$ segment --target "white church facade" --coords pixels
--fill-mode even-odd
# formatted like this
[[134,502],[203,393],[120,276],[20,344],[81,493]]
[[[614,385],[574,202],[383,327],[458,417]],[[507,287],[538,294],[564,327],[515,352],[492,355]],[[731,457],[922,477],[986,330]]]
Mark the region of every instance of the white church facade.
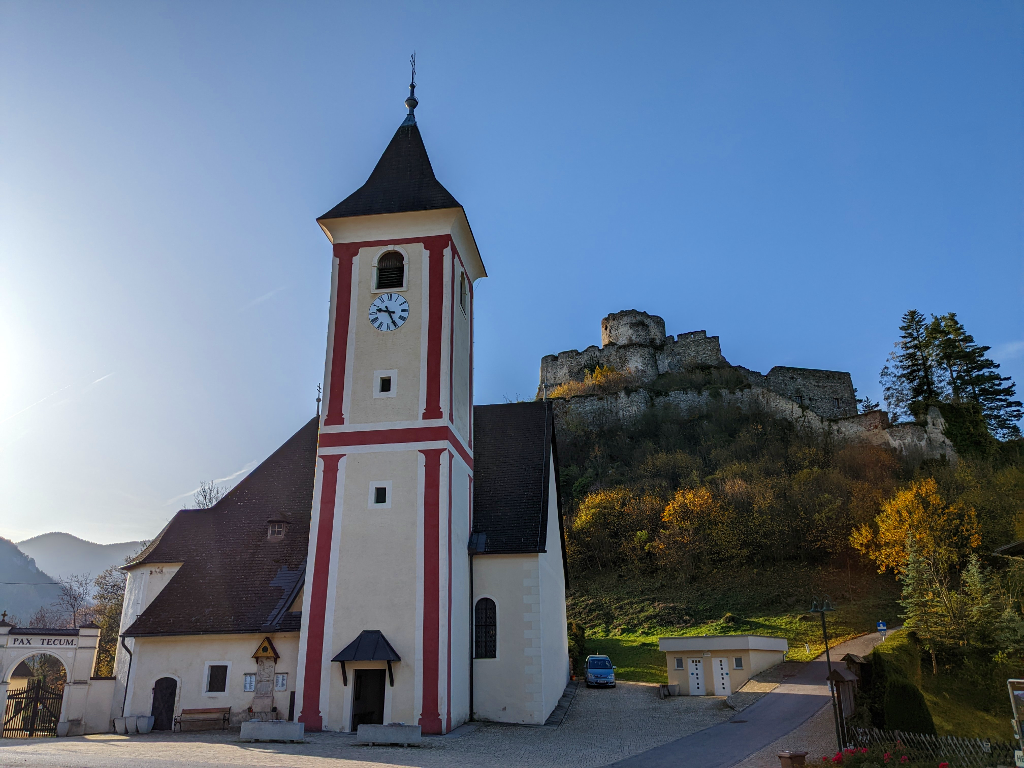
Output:
[[409,96],[409,112],[365,184],[317,220],[332,245],[333,263],[322,411],[210,509],[182,510],[127,568],[128,583],[115,668],[114,714],[154,716],[154,727],[169,729],[184,711],[226,709],[231,724],[254,718],[302,721],[307,730],[353,731],[360,723],[417,723],[425,734],[444,734],[470,719],[541,725],[555,708],[569,677],[565,605],[566,569],[552,408],[545,402],[473,406],[474,283],[487,275],[464,209],[435,177],[414,116],[415,97]]

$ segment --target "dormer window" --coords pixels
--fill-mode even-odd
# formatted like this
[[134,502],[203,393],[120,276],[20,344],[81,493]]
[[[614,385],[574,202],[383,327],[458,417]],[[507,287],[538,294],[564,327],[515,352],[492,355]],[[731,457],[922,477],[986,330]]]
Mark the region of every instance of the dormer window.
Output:
[[459,300],[460,306],[464,314],[467,312],[468,284],[467,278],[465,272],[460,272]]
[[382,255],[378,260],[376,270],[376,281],[375,290],[403,289],[405,285],[405,261],[403,255],[397,252],[392,251]]
[[285,533],[286,524],[284,522],[277,521],[268,523],[268,539],[282,539]]

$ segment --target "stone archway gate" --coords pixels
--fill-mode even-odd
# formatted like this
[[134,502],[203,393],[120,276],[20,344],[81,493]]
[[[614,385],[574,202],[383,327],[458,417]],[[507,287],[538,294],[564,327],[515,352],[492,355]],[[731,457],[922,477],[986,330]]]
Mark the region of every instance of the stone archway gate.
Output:
[[7,694],[12,673],[22,661],[36,654],[48,654],[60,660],[67,672],[57,734],[71,736],[89,733],[105,733],[111,730],[111,713],[114,685],[114,678],[96,678],[92,676],[98,647],[100,628],[92,622],[76,629],[32,628],[13,627],[5,622],[0,623],[0,713],[6,712]]

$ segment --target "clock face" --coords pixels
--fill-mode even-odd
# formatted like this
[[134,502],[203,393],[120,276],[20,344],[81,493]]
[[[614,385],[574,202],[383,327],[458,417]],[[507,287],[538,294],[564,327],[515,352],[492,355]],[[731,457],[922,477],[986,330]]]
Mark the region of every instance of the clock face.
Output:
[[409,304],[402,294],[388,293],[379,296],[373,301],[369,309],[369,322],[379,331],[392,331],[402,326],[409,317]]

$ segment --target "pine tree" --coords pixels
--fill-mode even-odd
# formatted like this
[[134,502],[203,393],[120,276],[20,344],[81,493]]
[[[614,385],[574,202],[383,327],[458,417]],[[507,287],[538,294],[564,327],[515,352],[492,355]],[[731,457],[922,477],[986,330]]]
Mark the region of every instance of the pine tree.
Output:
[[998,374],[999,365],[986,356],[991,347],[978,345],[972,335],[967,332],[953,312],[939,317],[933,317],[926,333],[934,358],[942,368],[948,381],[953,402],[958,403],[966,401],[978,403],[991,433],[1001,439],[1020,438],[1021,432],[1018,423],[1024,416],[1024,405],[1015,398],[1015,385],[1010,377]]
[[923,400],[933,401],[939,398],[940,390],[936,378],[933,357],[933,345],[928,333],[928,325],[923,314],[913,308],[904,314],[900,326],[901,336],[882,371],[880,376],[884,397],[891,413],[898,416],[907,416],[910,403]]
[[924,648],[930,652],[932,662],[933,674],[938,674],[936,651],[939,629],[936,625],[940,608],[934,592],[932,570],[928,561],[920,555],[912,539],[908,537],[908,561],[904,571],[901,575],[902,587],[902,594],[899,602],[906,612],[900,616],[904,619],[905,628],[915,631]]

